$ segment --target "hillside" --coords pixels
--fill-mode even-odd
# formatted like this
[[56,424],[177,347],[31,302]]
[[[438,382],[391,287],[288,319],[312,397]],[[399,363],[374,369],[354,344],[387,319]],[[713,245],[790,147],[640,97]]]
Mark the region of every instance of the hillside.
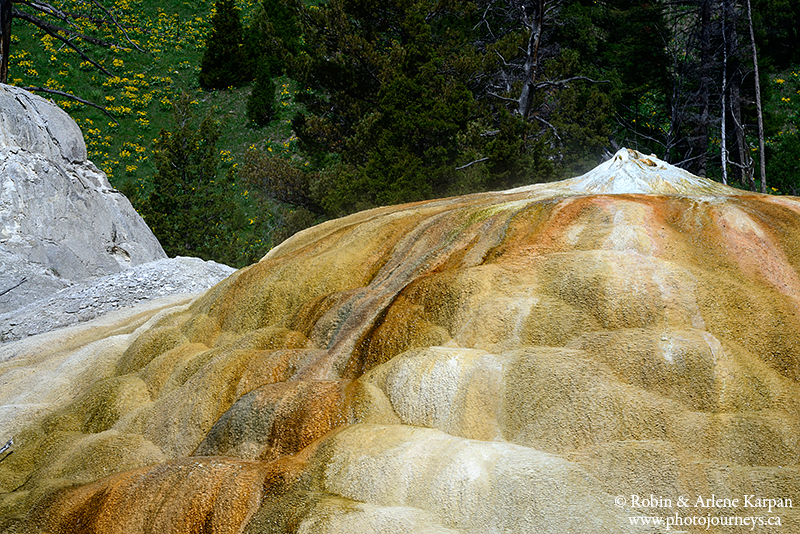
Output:
[[[10,61],[9,84],[19,86],[36,86],[64,90],[106,107],[120,125],[115,125],[108,116],[94,108],[58,95],[40,95],[54,100],[74,118],[84,132],[90,157],[118,187],[127,180],[144,182],[144,177],[154,170],[149,158],[152,142],[160,130],[172,128],[170,103],[182,92],[188,92],[196,103],[198,116],[211,112],[224,128],[220,149],[226,161],[240,160],[247,146],[284,141],[274,129],[266,131],[246,128],[246,117],[239,113],[250,87],[222,91],[202,91],[196,79],[213,9],[213,1],[203,0],[192,2],[143,0],[136,2],[121,1],[114,5],[118,13],[123,13],[128,37],[145,52],[137,50],[129,43],[126,49],[90,48],[92,52],[114,76],[108,77],[80,58],[76,53],[34,26],[21,21],[15,22]],[[240,4],[242,19],[246,24],[254,8],[254,1]],[[128,40],[117,30],[109,33],[123,44]]]
[[[194,113],[199,119],[209,114],[221,125],[222,133],[217,148],[223,172],[244,158],[244,154],[250,147],[287,156],[296,149],[288,123],[292,98],[289,79],[280,82],[282,104],[275,123],[266,129],[250,128],[242,111],[251,86],[218,91],[200,90],[197,76],[214,3],[210,1],[187,2],[146,0],[135,2],[122,0],[108,7],[126,15],[119,21],[126,26],[126,34],[107,26],[103,36],[125,45],[125,49],[90,48],[91,54],[114,75],[108,77],[57,40],[24,21],[15,20],[10,61],[9,84],[22,87],[31,86],[65,91],[105,107],[110,116],[95,108],[56,94],[39,93],[44,97],[53,100],[71,115],[83,132],[89,159],[106,173],[112,185],[124,191],[137,208],[151,187],[154,171],[153,145],[160,131],[174,129],[172,103],[184,92],[190,96]],[[264,254],[271,245],[269,235],[275,224],[270,221],[277,204],[251,201],[246,188],[241,187],[239,201],[247,216],[258,228],[243,234],[240,247],[248,250],[248,263]],[[255,5],[252,1],[240,5],[243,22],[247,22]]]
[[[253,262],[289,235],[316,222],[375,207],[557,180],[585,172],[624,145],[654,154],[690,172],[739,188],[773,194],[797,194],[800,182],[795,163],[800,155],[800,81],[797,36],[800,8],[771,0],[755,0],[752,18],[736,1],[701,2],[703,17],[692,3],[577,1],[529,4],[457,0],[445,8],[427,0],[391,3],[388,9],[375,11],[368,2],[336,0],[321,3],[284,0],[268,3],[226,0],[219,13],[238,13],[244,28],[235,45],[215,43],[212,21],[219,21],[210,2],[105,1],[123,26],[94,25],[86,17],[75,19],[76,29],[118,43],[118,48],[93,47],[94,66],[56,38],[19,21],[14,28],[10,83],[70,91],[105,106],[111,118],[91,106],[54,96],[75,118],[85,133],[90,156],[147,220],[169,255],[195,255],[241,267]],[[206,70],[221,71],[211,92],[198,87],[203,50],[237,50],[234,60],[218,54]],[[260,95],[257,115],[268,126],[252,128],[252,95]],[[92,11],[86,3],[68,1],[64,5]]]

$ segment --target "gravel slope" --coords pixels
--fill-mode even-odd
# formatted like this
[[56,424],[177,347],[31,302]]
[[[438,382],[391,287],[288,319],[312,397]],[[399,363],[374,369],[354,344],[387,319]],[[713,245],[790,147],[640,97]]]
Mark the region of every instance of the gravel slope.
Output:
[[199,293],[211,287],[231,274],[236,269],[211,261],[204,261],[198,258],[176,257],[142,264],[121,272],[96,278],[69,286],[48,297],[13,311],[0,315],[0,342],[7,342],[50,331],[54,329],[87,321],[112,311],[136,305],[149,300],[173,295]]

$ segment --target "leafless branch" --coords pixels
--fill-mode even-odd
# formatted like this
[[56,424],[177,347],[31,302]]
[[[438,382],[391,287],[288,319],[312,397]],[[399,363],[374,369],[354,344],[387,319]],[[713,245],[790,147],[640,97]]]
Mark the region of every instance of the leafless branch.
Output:
[[691,161],[693,161],[700,158],[705,156],[702,154],[695,156],[683,159],[683,160],[673,164],[673,165],[678,166],[680,166]]
[[[47,31],[47,29],[56,33],[61,32],[78,37],[92,44],[107,47],[115,47],[113,43],[89,36],[74,30],[55,25],[21,10],[13,9],[13,16],[30,22]],[[56,10],[52,11],[47,10],[42,7],[41,9],[34,4],[24,1],[23,4],[29,5],[46,13],[54,16],[66,22],[71,23],[73,18],[67,14]]]
[[559,136],[555,127],[550,123],[544,119],[540,117],[533,113],[532,117],[550,128],[555,136],[559,141],[562,141],[561,137]]
[[[50,35],[61,41],[74,50],[86,61],[93,65],[110,78],[114,75],[101,65],[93,60],[66,38],[57,32],[64,31],[75,34],[83,39],[84,37],[76,32],[72,32],[48,23],[38,18],[21,11],[14,9],[14,16],[32,23],[38,26]],[[104,46],[114,46],[99,40],[94,40],[96,43],[92,41],[93,38],[86,37],[89,42],[95,44],[100,44]]]
[[519,103],[516,99],[512,99],[507,97],[504,97],[495,93],[489,91],[487,94],[495,97],[502,100],[515,103]]
[[52,89],[32,86],[20,88],[30,91],[41,92],[59,95],[68,98],[75,100],[82,103],[96,108],[104,112],[115,124],[119,124],[117,120],[107,111],[107,109],[90,101],[85,100],[70,93]]
[[110,19],[117,28],[122,31],[127,41],[140,52],[146,52],[133,42],[129,37],[124,27],[120,25],[110,12],[104,7],[99,4],[96,0],[92,0],[93,4],[102,10]]
[[489,157],[486,157],[475,160],[466,164],[462,166],[456,167],[455,170],[461,170],[469,167],[473,165],[474,164],[480,163],[486,161],[490,159]]
[[559,1],[558,2],[554,2],[547,6],[544,10],[544,17],[546,18],[550,18],[550,15],[559,8],[560,8],[562,3],[563,2]]
[[482,17],[480,21],[474,26],[473,30],[477,29],[481,24],[485,24],[488,31],[493,40],[496,38],[487,20],[486,21],[486,16],[491,8],[492,8],[495,2],[489,2],[487,5]]
[[576,76],[572,77],[559,80],[549,81],[544,81],[536,83],[534,87],[537,89],[540,89],[545,87],[560,86],[565,86],[571,82],[576,81],[587,81],[591,83],[610,83],[610,80],[597,80],[584,76]]
[[[656,138],[643,133],[637,130],[632,131],[636,137],[638,137],[649,140],[665,148],[665,143],[662,141]],[[622,120],[617,113],[615,116],[616,123],[621,126],[624,130],[630,131],[630,126],[626,122]]]
[[505,66],[510,66],[508,62],[505,59],[500,53],[500,52],[495,49],[493,49],[493,51],[501,60]]
[[47,3],[42,3],[34,1],[22,0],[14,0],[14,4],[20,4],[29,6],[37,10],[57,17],[63,20],[69,20],[69,14],[55,8],[51,5]]

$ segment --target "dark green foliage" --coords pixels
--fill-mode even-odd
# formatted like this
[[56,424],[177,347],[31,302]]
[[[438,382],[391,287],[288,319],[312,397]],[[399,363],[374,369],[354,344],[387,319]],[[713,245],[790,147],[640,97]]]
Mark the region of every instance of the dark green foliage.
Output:
[[517,115],[513,115],[503,110],[496,121],[497,129],[491,132],[482,152],[487,159],[485,164],[489,174],[487,187],[494,189],[505,189],[519,184],[519,177],[523,176],[554,177],[555,169],[552,161],[545,156],[548,152],[547,145],[551,139],[551,135],[543,135],[534,139],[530,135],[533,126]]
[[296,11],[299,6],[290,4],[290,0],[264,0],[259,5],[246,34],[246,46],[248,53],[255,65],[256,73],[261,69],[266,69],[270,76],[279,76],[286,71],[289,60],[301,51],[301,32]]
[[752,7],[755,29],[759,43],[759,49],[762,56],[761,61],[778,69],[784,69],[790,66],[800,64],[800,20],[800,3],[795,0],[752,0]]
[[250,149],[245,156],[245,162],[239,173],[239,178],[243,186],[247,188],[266,203],[278,203],[275,212],[278,216],[271,231],[270,240],[273,245],[277,245],[295,233],[316,223],[321,209],[314,199],[311,187],[312,181],[316,181],[316,173],[309,173],[297,168],[289,159]]
[[[609,84],[599,83],[573,83],[563,88],[558,94],[557,105],[553,106],[550,123],[553,129],[553,136],[558,135],[558,144],[561,154],[568,157],[561,165],[561,174],[565,177],[579,175],[597,165],[598,156],[609,143],[609,138],[612,132],[610,125],[614,111]],[[578,75],[585,66],[580,64],[580,56],[576,50],[567,49],[548,65],[551,79],[566,79]]]
[[270,155],[262,151],[250,150],[245,154],[245,161],[239,174],[242,184],[248,188],[259,192],[262,196],[276,200],[280,202],[312,209],[317,209],[311,193],[310,186],[312,176],[308,173],[295,167],[290,160],[280,157]]
[[383,86],[377,94],[378,111],[359,122],[357,129],[347,141],[347,149],[342,158],[356,170],[355,176],[349,176],[347,188],[350,192],[350,210],[362,206],[384,205],[425,199],[445,194],[450,184],[457,179],[455,168],[458,155],[457,134],[465,129],[473,110],[472,96],[464,85],[435,72],[435,65],[424,65],[414,76],[400,75]]
[[261,6],[271,27],[269,34],[280,41],[282,47],[288,52],[292,54],[298,53],[301,48],[300,30],[298,18],[295,11],[298,7],[298,4],[290,5],[290,0],[263,0]]
[[276,100],[275,96],[276,86],[272,78],[268,65],[263,64],[258,66],[258,71],[253,88],[247,102],[247,116],[250,121],[258,126],[266,126],[274,119],[276,111]]
[[206,116],[197,126],[193,119],[189,99],[185,94],[174,106],[175,130],[162,131],[156,141],[154,152],[157,170],[153,180],[152,190],[139,210],[169,256],[195,256],[238,266],[242,260],[235,238],[246,228],[245,217],[235,200],[236,193],[233,172],[221,173],[219,167],[219,155],[216,145],[220,135],[218,126]]
[[[666,97],[671,91],[669,75],[670,62],[664,48],[669,34],[662,5],[646,0],[583,0],[565,4],[556,38],[568,55],[559,59],[562,76],[585,74],[609,83],[579,88],[571,87],[559,96],[558,114],[572,122],[563,134],[571,138],[569,152],[584,160],[588,154],[598,154],[597,149],[609,146],[609,137],[620,144],[650,152],[662,152],[661,146],[648,142],[663,135],[651,113],[667,111],[669,102]],[[591,158],[582,165],[572,165],[567,174],[586,171],[586,164],[596,164],[596,159]],[[554,119],[554,123],[564,126],[563,119]]]
[[[582,173],[597,164],[612,145],[614,114],[633,107],[642,94],[665,94],[666,59],[660,39],[664,21],[655,5],[633,0],[623,6],[610,2],[564,2],[547,11],[542,24],[542,41],[536,54],[530,52],[531,33],[522,22],[531,14],[517,3],[467,2],[430,3],[423,0],[396,0],[377,4],[368,0],[335,0],[317,9],[308,10],[304,22],[307,55],[297,57],[292,75],[312,90],[302,98],[306,111],[292,123],[304,152],[317,164],[325,154],[336,154],[340,161],[314,186],[321,203],[332,215],[370,206],[416,200],[492,187],[508,187]],[[530,62],[535,62],[530,75],[524,70]],[[608,45],[609,33],[619,42]]]
[[212,29],[206,43],[206,49],[202,59],[199,83],[204,89],[221,89],[238,86],[249,81],[252,77],[251,72],[251,63],[247,58],[244,48],[242,27],[238,10],[235,5],[234,0],[218,0],[215,5],[216,12],[211,21]]
[[669,60],[665,51],[665,44],[668,33],[662,7],[657,3],[646,0],[616,0],[602,3],[599,19],[595,20],[592,28],[605,30],[605,35],[597,43],[597,52],[600,56],[597,66],[606,71],[614,70],[621,82],[622,100],[630,106],[640,95],[649,91],[666,92],[669,87],[669,78],[668,74]]
[[780,136],[780,140],[776,142],[769,153],[770,157],[767,172],[770,186],[783,193],[797,196],[800,192],[800,133],[795,132],[787,133]]
[[[313,89],[302,100],[308,112],[295,118],[293,125],[303,148],[316,162],[326,154],[339,154],[342,162],[318,180],[314,188],[321,205],[333,216],[372,206],[419,200],[444,194],[457,187],[460,176],[456,169],[462,151],[459,136],[478,112],[474,99],[467,86],[468,76],[458,64],[468,43],[466,36],[438,19],[445,14],[453,21],[463,20],[464,12],[427,13],[427,4],[410,0],[373,5],[367,1],[336,1],[309,12],[305,36],[308,54],[298,58],[293,73],[304,86]],[[433,33],[435,28],[447,33],[447,37]],[[452,9],[464,9],[459,4]]]
[[311,227],[317,222],[317,216],[305,208],[299,207],[297,208],[284,210],[282,214],[282,218],[279,225],[274,233],[272,237],[272,243],[276,245],[282,242],[301,230]]

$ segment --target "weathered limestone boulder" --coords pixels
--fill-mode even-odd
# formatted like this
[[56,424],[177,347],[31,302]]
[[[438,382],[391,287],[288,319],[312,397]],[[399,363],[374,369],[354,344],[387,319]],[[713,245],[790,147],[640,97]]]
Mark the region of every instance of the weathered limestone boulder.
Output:
[[[289,239],[256,264],[235,273],[193,302],[117,322],[87,323],[83,335],[52,333],[0,348],[15,354],[0,365],[0,431],[15,439],[11,454],[0,461],[0,532],[29,533],[470,533],[503,532],[568,534],[750,531],[750,516],[772,522],[774,532],[797,532],[800,522],[800,200],[739,192],[683,172],[653,157],[624,150],[590,174],[563,182],[372,210],[316,226]],[[672,517],[672,524],[641,525],[630,518]]]
[[0,297],[0,313],[9,311],[44,297],[76,281],[117,272],[131,266],[167,257],[158,241],[124,196],[111,187],[105,175],[87,160],[86,149],[80,129],[65,112],[51,102],[12,86],[0,85],[0,292],[15,287]]

